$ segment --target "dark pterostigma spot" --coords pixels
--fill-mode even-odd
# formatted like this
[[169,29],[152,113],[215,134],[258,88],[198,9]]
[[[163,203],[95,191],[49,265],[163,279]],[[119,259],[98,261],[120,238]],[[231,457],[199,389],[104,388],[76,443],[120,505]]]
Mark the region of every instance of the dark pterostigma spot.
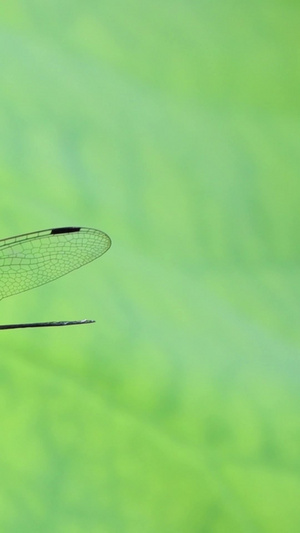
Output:
[[74,232],[78,232],[82,229],[79,227],[62,227],[64,228],[60,228],[52,229],[51,232],[52,235],[57,234],[70,233]]

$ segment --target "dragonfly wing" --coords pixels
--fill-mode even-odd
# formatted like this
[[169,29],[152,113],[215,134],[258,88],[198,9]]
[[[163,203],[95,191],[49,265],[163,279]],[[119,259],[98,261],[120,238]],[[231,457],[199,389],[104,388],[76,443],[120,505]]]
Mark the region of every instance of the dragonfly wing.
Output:
[[66,227],[35,232],[0,240],[0,299],[40,286],[58,278],[90,262],[99,257],[107,251],[111,245],[110,237],[100,230],[81,227]]

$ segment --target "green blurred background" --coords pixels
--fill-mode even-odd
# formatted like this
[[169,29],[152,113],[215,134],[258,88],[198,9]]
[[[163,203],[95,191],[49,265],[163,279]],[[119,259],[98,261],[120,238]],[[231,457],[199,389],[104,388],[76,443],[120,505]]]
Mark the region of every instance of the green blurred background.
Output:
[[1,76],[0,91],[0,237],[63,225],[83,225],[102,229],[110,235],[114,245],[102,259],[54,283],[1,302],[0,323],[49,320],[96,318],[94,326],[41,330],[1,332],[0,447],[0,530],[4,532],[126,532],[131,533],[300,532],[299,317],[300,294],[299,267],[300,136],[299,117],[299,3],[290,0],[230,1],[105,1],[11,0],[0,7]]

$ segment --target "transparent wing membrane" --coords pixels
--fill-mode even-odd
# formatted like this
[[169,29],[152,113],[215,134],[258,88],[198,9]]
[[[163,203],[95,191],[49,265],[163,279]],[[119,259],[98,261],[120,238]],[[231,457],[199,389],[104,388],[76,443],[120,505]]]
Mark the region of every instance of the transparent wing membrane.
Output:
[[59,228],[30,233],[6,239],[0,240],[0,299],[40,286],[58,278],[98,258],[108,250],[111,244],[111,240],[106,234],[99,230],[87,228]]
[[[112,244],[109,236],[100,230],[81,227],[66,227],[35,232],[0,240],[0,299],[8,297],[21,292],[29,290],[54,280],[94,260],[104,254]],[[88,321],[74,321],[71,323],[88,323]],[[59,323],[45,323],[45,325],[59,325]]]

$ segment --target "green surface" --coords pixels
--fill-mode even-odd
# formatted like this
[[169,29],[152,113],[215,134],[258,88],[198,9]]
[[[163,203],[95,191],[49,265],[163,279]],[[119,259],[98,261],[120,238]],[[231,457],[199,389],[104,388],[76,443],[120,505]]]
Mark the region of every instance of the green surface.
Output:
[[11,0],[0,7],[1,80],[0,87],[0,117],[1,237],[63,225],[83,225],[102,229],[110,235],[114,245],[102,259],[57,282],[1,302],[1,323],[90,318],[97,319],[96,325],[68,328],[1,332],[0,395],[0,530],[4,532],[230,533],[241,532],[300,532],[299,423],[300,278],[299,215],[300,186],[299,67],[299,5],[293,1],[215,2],[157,2],[33,1]]

